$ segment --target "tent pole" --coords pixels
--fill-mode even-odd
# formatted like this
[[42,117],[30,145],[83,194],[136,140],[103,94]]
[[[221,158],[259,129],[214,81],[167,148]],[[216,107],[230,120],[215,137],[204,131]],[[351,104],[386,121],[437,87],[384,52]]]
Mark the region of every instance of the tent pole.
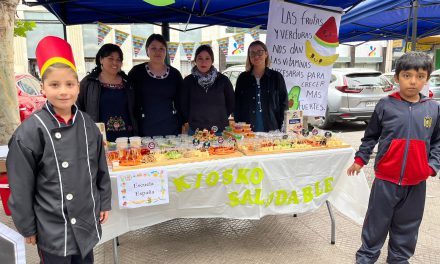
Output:
[[411,46],[411,50],[414,51],[416,50],[417,32],[417,27],[418,11],[419,5],[418,0],[414,0],[413,7],[414,11],[412,25],[412,31]]
[[412,14],[412,12],[414,7],[414,3],[415,2],[411,1],[411,7],[409,11],[409,14],[407,22],[407,29],[405,37],[405,42],[404,53],[406,53],[407,52],[409,31],[409,27],[410,21]]
[[[169,23],[167,22],[163,22],[161,26],[162,36],[164,37],[165,41],[169,42],[170,40],[170,32]],[[170,64],[170,59],[167,51],[165,61],[166,64]]]

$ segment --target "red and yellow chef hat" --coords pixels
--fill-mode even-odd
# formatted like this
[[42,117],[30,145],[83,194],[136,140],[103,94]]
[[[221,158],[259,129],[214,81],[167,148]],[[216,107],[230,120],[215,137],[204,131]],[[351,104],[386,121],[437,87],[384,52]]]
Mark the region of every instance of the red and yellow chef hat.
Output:
[[39,69],[40,69],[40,76],[43,76],[48,67],[56,63],[62,63],[67,65],[73,69],[76,73],[76,68],[73,54],[72,49],[69,43],[63,39],[53,36],[48,36],[39,41],[36,50],[36,57]]

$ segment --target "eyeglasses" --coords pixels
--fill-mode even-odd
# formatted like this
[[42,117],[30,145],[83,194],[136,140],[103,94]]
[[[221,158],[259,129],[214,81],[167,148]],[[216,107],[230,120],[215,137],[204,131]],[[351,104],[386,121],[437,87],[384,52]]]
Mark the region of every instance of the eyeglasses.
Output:
[[265,54],[266,51],[264,50],[260,50],[256,51],[251,51],[250,53],[250,57],[254,57],[261,56],[264,54]]

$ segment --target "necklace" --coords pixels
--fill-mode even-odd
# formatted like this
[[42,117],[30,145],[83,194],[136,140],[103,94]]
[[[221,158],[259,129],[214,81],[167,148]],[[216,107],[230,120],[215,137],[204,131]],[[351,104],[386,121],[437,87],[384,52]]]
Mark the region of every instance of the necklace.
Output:
[[157,75],[152,72],[147,62],[145,65],[146,70],[150,77],[157,79],[164,79],[168,77],[170,71],[170,67],[167,65],[166,64],[166,69],[165,73],[161,75]]

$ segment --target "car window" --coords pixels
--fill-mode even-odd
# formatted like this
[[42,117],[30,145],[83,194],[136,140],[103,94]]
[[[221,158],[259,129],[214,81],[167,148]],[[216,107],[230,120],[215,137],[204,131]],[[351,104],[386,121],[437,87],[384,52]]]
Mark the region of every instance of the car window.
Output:
[[348,86],[352,87],[365,86],[385,86],[389,85],[389,82],[385,79],[387,78],[382,77],[380,73],[354,73],[356,74],[352,74],[346,75],[347,81]]
[[234,88],[235,88],[238,76],[239,76],[240,72],[236,71],[232,71],[230,76],[229,78]]
[[429,82],[430,86],[431,87],[440,87],[440,75],[433,75],[433,77],[432,75]]
[[31,78],[25,77],[17,82],[18,85],[20,89],[24,92],[29,95],[40,95],[40,84],[38,81]]

